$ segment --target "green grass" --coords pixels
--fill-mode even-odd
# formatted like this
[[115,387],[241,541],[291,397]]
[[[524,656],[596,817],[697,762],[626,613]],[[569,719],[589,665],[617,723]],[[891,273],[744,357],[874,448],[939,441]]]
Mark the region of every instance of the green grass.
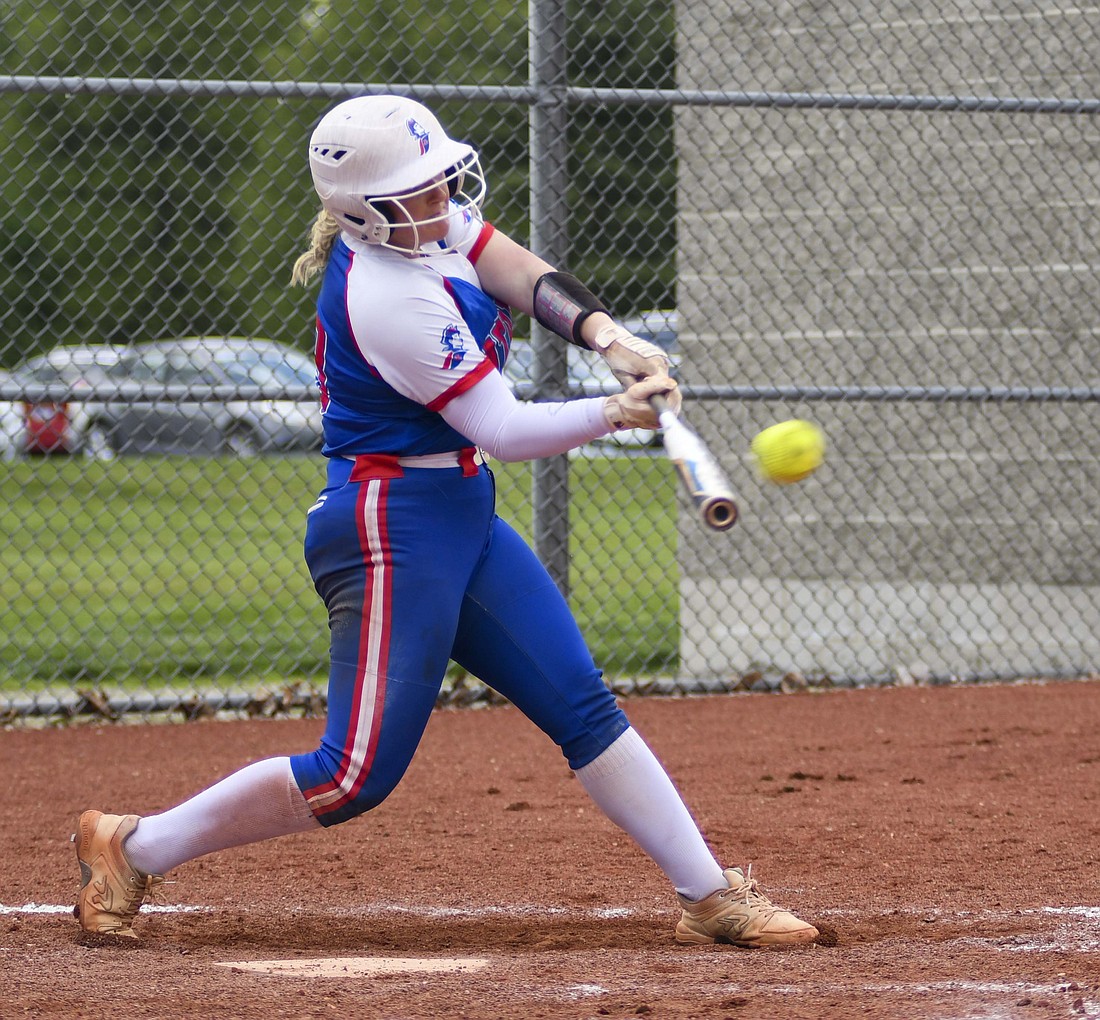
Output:
[[[0,464],[4,498],[0,511],[3,540],[0,559],[0,690],[12,693],[62,687],[101,686],[157,689],[175,684],[256,687],[304,681],[323,683],[327,667],[327,616],[312,587],[301,552],[305,510],[322,484],[323,464],[319,458],[273,457],[251,462],[228,459],[130,458],[104,463],[57,457]],[[669,466],[663,458],[573,460],[570,550],[572,603],[595,657],[609,676],[664,673],[676,667],[677,617],[675,494]],[[496,465],[501,515],[530,535],[530,465]]]

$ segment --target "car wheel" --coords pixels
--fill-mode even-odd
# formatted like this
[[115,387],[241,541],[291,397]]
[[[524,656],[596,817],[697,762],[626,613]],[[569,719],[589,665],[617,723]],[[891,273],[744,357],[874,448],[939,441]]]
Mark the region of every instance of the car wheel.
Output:
[[81,449],[85,458],[90,460],[107,461],[113,460],[116,456],[110,433],[106,426],[99,422],[92,422],[85,431]]
[[255,432],[244,426],[235,426],[228,431],[225,437],[224,444],[226,453],[239,458],[254,458],[259,456],[261,452],[260,444]]

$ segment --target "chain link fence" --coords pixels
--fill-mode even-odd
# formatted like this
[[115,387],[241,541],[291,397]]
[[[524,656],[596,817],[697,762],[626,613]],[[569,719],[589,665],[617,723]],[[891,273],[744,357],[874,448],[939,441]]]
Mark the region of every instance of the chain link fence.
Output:
[[[588,283],[631,326],[669,346],[687,397],[685,416],[720,456],[743,505],[738,527],[719,535],[699,527],[658,447],[642,435],[531,465],[498,466],[503,513],[525,530],[571,601],[606,678],[620,691],[676,691],[1091,674],[1100,659],[1100,446],[1097,442],[1100,182],[1100,8],[1036,9],[1020,3],[751,5],[723,0],[655,0],[352,4],[349,0],[89,3],[7,1],[0,8],[0,264],[0,472],[5,494],[0,609],[0,712],[6,718],[233,709],[261,715],[320,707],[327,664],[327,623],[301,558],[305,511],[323,482],[310,355],[314,295],[288,285],[315,211],[304,146],[319,116],[342,97],[396,91],[429,103],[454,135],[477,145],[490,178],[488,219]],[[829,438],[826,466],[799,486],[773,487],[755,477],[748,441],[762,427],[791,416],[816,420]],[[532,399],[591,391],[607,379],[520,316],[513,380]],[[485,696],[475,678],[450,675],[443,697],[458,702]]]

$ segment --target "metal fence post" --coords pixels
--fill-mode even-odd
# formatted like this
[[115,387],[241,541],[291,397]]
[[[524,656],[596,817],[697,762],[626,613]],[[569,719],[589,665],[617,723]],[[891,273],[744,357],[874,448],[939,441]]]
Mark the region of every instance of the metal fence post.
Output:
[[[567,193],[568,186],[566,9],[564,0],[529,0],[529,76],[537,97],[529,113],[530,157],[530,236],[532,249],[554,266],[563,265],[568,250]],[[533,463],[533,541],[535,551],[565,596],[569,594],[569,462],[566,454]],[[566,347],[540,324],[532,322],[535,399],[560,398],[568,384]]]

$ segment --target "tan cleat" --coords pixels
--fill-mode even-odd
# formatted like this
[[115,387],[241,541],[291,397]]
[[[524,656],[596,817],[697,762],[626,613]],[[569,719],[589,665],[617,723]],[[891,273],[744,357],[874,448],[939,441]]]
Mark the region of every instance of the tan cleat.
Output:
[[122,842],[135,830],[140,816],[107,814],[89,809],[81,814],[77,832],[70,838],[75,843],[82,881],[74,912],[83,929],[88,932],[136,939],[132,924],[140,908],[155,888],[165,881],[162,876],[147,875],[133,868],[126,859]]
[[815,927],[774,904],[759,891],[757,883],[751,876],[751,865],[744,872],[739,868],[728,869],[724,873],[730,888],[719,890],[699,901],[690,901],[678,895],[683,912],[675,933],[678,942],[689,944],[711,944],[718,942],[753,948],[769,946],[792,946],[812,941],[820,934]]

